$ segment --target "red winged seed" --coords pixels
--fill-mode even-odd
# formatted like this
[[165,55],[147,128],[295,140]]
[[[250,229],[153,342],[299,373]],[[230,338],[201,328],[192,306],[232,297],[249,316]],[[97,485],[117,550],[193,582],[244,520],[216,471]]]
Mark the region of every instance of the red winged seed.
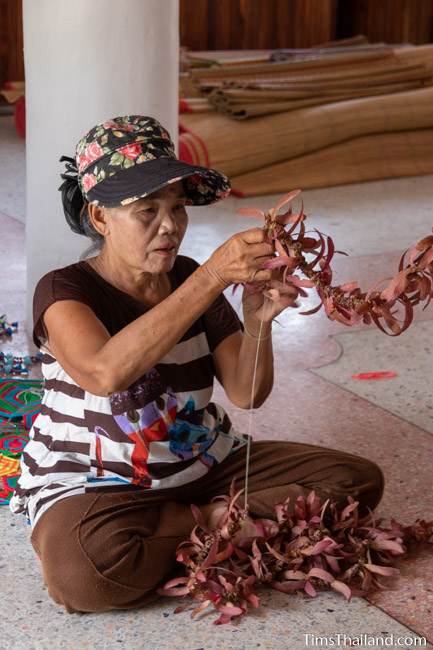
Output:
[[205,531],[209,530],[208,529],[206,525],[202,514],[200,510],[196,505],[192,504],[191,505],[191,510],[194,518],[197,524]]
[[223,605],[219,605],[217,610],[222,612],[222,613],[227,615],[231,617],[236,616],[242,615],[244,612],[241,608],[234,606]]
[[167,596],[171,596],[175,597],[182,596],[186,595],[190,593],[190,589],[189,585],[184,587],[174,588],[163,588],[157,589],[157,593],[160,595]]
[[314,286],[314,283],[310,280],[302,279],[295,275],[290,275],[288,279],[289,282],[293,284],[297,287],[301,287],[310,288]]
[[297,216],[289,230],[287,231],[286,235],[290,236],[295,230],[299,223],[305,219],[305,215],[303,212],[303,207],[300,212]]
[[315,577],[330,583],[335,580],[333,575],[332,575],[328,572],[322,569],[316,568],[312,568],[308,573],[307,577],[310,578]]
[[170,580],[165,584],[164,588],[170,588],[175,587],[179,585],[184,585],[188,583],[189,579],[188,577],[177,577]]
[[363,567],[373,573],[376,573],[381,575],[390,577],[394,576],[397,577],[400,573],[398,569],[391,567],[380,566],[367,563]]
[[350,504],[344,508],[341,514],[341,519],[343,520],[347,518],[353,511],[357,509],[359,502],[355,501],[354,502]]
[[204,545],[196,533],[198,526],[195,526],[190,535],[190,538],[193,543],[200,547],[201,547]]
[[322,308],[323,304],[324,303],[320,303],[319,305],[312,309],[308,311],[303,312],[299,312],[301,316],[302,315],[311,315],[316,313]]
[[297,525],[292,528],[292,533],[295,535],[300,535],[308,526],[308,525],[306,521],[302,521]]
[[211,600],[205,600],[205,601],[195,608],[191,614],[191,618],[194,618],[206,609],[208,608],[208,606],[212,604]]
[[279,200],[274,209],[275,213],[276,213],[283,207],[288,203],[295,199],[301,192],[301,190],[300,189],[296,189],[291,191],[285,195]]
[[219,544],[218,539],[215,539],[208,554],[208,555],[201,565],[204,569],[212,565],[216,559]]
[[220,596],[223,594],[223,590],[222,585],[218,584],[216,581],[209,579],[208,582],[208,586],[211,588],[212,592],[218,596]]
[[351,589],[347,585],[340,581],[336,580],[334,580],[330,585],[332,589],[341,593],[345,596],[346,600],[349,601],[352,595]]
[[433,246],[432,248],[424,253],[419,263],[420,268],[423,269],[427,266],[431,264],[433,261]]
[[304,237],[301,242],[304,250],[307,251],[317,248],[320,244],[320,241],[318,241],[313,238],[308,237]]
[[217,625],[223,624],[227,624],[231,622],[231,617],[226,615],[221,615],[218,619],[214,621],[214,624]]
[[214,563],[218,563],[222,562],[227,559],[233,555],[235,549],[232,543],[230,542],[229,542],[226,548],[215,556]]
[[218,579],[223,587],[225,588],[228,593],[232,593],[234,590],[234,586],[222,575],[218,575]]
[[326,243],[322,233],[321,233],[315,229],[319,236],[320,245],[321,247],[319,251],[313,261],[309,262],[305,268],[308,270],[313,270],[316,265],[323,257],[324,253],[326,249]]
[[393,555],[400,555],[404,553],[404,550],[401,544],[395,541],[391,540],[374,540],[372,543],[372,547],[378,550],[384,550],[388,551]]
[[251,604],[253,608],[258,608],[260,605],[260,601],[259,597],[255,594],[248,594],[250,595],[246,596],[247,601]]
[[334,255],[335,248],[334,245],[332,238],[330,236],[326,236],[327,238],[328,251],[325,259],[325,263],[322,269],[322,270],[326,270],[329,266],[332,259]]
[[292,223],[297,219],[297,215],[293,215],[291,211],[290,210],[286,212],[286,213],[278,215],[275,220],[279,225],[280,226],[284,226]]
[[419,297],[421,301],[423,301],[427,298],[428,298],[431,292],[431,286],[432,288],[431,282],[428,277],[424,275],[425,276],[422,276],[419,282]]
[[308,576],[303,572],[301,571],[291,570],[287,570],[282,573],[283,577],[287,580],[306,580]]
[[317,593],[312,584],[308,581],[305,584],[304,589],[307,594],[311,597],[316,597],[317,595]]
[[399,273],[390,283],[386,289],[381,293],[381,298],[388,302],[396,299],[399,295],[405,291],[408,283],[407,275],[407,271],[404,270]]
[[358,283],[356,282],[350,282],[352,283],[347,283],[339,286],[340,290],[344,292],[345,293],[352,292],[353,290],[358,288]]
[[[275,257],[273,259],[269,260],[268,260],[262,264],[262,268],[267,269],[277,269],[288,266],[286,259],[283,257]],[[295,267],[298,264],[294,264]]]
[[305,549],[303,552],[308,555],[315,555],[321,553],[330,547],[334,546],[334,541],[329,539],[325,539],[319,542],[310,549]]
[[324,557],[330,568],[336,573],[340,573],[340,568],[338,562],[338,560],[334,557],[332,555],[324,554]]
[[273,588],[284,593],[288,594],[304,589],[305,583],[304,581],[286,581],[282,582],[274,581],[268,584]]
[[278,551],[267,542],[266,543],[266,548],[267,546],[269,552],[278,560],[282,562],[287,562],[287,557],[278,552]]

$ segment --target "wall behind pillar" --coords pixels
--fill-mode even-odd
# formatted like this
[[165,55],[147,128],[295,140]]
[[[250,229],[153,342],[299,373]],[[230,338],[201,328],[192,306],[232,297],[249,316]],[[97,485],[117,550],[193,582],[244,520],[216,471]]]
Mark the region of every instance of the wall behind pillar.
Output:
[[26,231],[28,298],[28,318],[31,313],[31,303],[35,284],[47,271],[76,261],[89,243],[87,239],[70,231],[64,218],[58,188],[61,182],[59,174],[64,165],[58,162],[61,155],[73,155],[76,142],[90,128],[100,121],[122,114],[141,114],[154,116],[164,124],[176,141],[178,113],[178,0],[125,0],[121,3],[110,0],[24,0],[24,44],[26,87],[27,202],[26,209]]

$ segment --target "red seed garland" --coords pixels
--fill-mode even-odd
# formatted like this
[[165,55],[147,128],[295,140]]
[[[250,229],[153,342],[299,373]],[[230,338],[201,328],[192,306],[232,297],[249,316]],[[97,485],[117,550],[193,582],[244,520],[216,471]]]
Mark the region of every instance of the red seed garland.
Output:
[[[267,241],[274,244],[277,256],[265,264],[265,268],[281,269],[281,281],[272,283],[273,287],[266,291],[267,297],[276,300],[283,294],[293,298],[293,306],[298,306],[295,302],[299,296],[306,297],[305,288],[315,288],[321,302],[313,309],[300,313],[308,316],[319,311],[323,305],[328,318],[350,326],[362,323],[369,324],[374,323],[386,334],[396,336],[405,331],[413,321],[413,307],[425,301],[424,310],[433,298],[433,236],[429,235],[404,252],[400,260],[398,273],[393,277],[380,281],[367,292],[362,292],[357,283],[352,282],[333,287],[331,261],[336,253],[347,254],[336,250],[332,238],[314,228],[312,237],[305,229],[306,216],[302,208],[298,214],[293,214],[291,207],[283,214],[279,214],[280,210],[300,194],[300,190],[295,190],[281,198],[275,207],[266,212],[255,209],[244,208],[237,210],[239,214],[264,219],[264,227]],[[403,318],[398,321],[395,308],[403,310]],[[301,272],[305,278],[295,275],[296,271]],[[255,290],[251,285],[247,285],[250,290]],[[386,286],[380,289],[387,282]]]

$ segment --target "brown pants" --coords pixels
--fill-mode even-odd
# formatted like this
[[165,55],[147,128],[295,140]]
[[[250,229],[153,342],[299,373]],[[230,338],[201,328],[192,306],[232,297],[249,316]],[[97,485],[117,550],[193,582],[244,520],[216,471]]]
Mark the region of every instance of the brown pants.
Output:
[[[65,607],[68,612],[100,612],[109,610],[138,608],[155,598],[154,590],[176,567],[175,548],[185,538],[152,536],[158,525],[161,504],[168,501],[202,504],[209,502],[214,495],[226,494],[234,477],[238,489],[243,487],[246,448],[242,448],[228,458],[202,478],[181,487],[155,491],[146,490],[116,489],[68,497],[55,504],[41,516],[32,533],[31,542],[42,563],[44,581],[53,600]],[[367,513],[367,506],[373,510],[381,499],[384,485],[383,473],[377,465],[366,459],[336,450],[293,442],[256,441],[251,444],[249,512],[261,516],[272,516],[274,504],[290,495],[294,498],[313,489],[323,498],[330,496],[344,504],[348,494],[359,500],[361,513]]]

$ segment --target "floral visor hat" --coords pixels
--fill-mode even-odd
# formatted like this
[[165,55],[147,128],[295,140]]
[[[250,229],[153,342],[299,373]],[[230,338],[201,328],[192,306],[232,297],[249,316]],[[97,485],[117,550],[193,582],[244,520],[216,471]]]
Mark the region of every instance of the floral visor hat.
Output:
[[94,127],[77,143],[75,162],[65,157],[61,159],[74,163],[73,167],[77,174],[76,178],[85,201],[108,207],[115,207],[127,205],[154,192],[167,185],[182,180],[188,205],[206,205],[225,198],[230,193],[230,183],[227,177],[221,173],[207,168],[188,164],[177,159],[172,141],[169,134],[155,118],[132,115],[113,118]]

